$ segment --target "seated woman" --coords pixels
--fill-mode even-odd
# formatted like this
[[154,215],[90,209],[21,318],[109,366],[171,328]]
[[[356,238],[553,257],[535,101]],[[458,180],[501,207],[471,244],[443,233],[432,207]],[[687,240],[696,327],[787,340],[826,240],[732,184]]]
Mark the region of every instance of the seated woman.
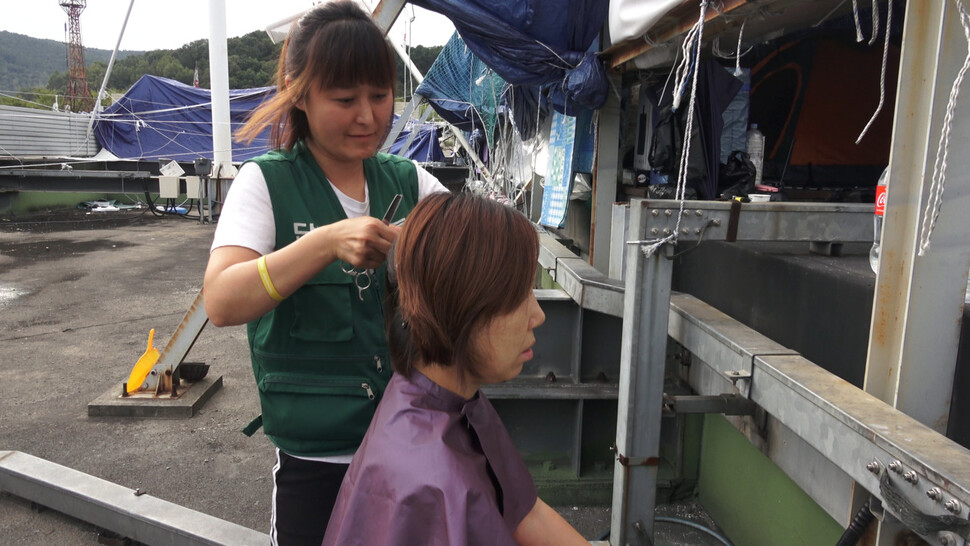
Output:
[[389,342],[395,371],[363,441],[345,475],[323,544],[409,545],[522,544],[589,544],[557,513],[537,497],[534,483],[492,405],[479,390],[480,385],[502,382],[518,376],[524,363],[533,357],[534,331],[546,319],[532,292],[539,242],[533,225],[521,214],[500,204],[467,193],[431,195],[413,209],[395,245],[388,280],[398,283],[397,301],[391,301],[387,313]]

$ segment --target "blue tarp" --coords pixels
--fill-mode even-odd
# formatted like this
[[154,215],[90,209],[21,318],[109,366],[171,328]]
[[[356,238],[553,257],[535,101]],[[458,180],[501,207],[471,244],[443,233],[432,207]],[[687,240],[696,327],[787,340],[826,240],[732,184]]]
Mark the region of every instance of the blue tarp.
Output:
[[515,86],[541,86],[557,111],[573,115],[575,106],[598,110],[605,101],[609,87],[605,68],[596,55],[588,50],[602,26],[608,11],[609,0],[413,0],[413,4],[443,14],[451,20],[472,52],[506,81]]
[[[432,124],[409,124],[407,130],[402,131],[396,140],[391,146],[389,152],[396,155],[400,155],[419,162],[439,162],[445,159],[439,143],[440,129]],[[414,130],[416,134],[406,153],[402,154],[401,149]]]
[[[94,132],[100,146],[121,159],[155,160],[162,159],[189,161],[203,157],[213,159],[212,148],[211,91],[156,76],[144,75],[119,100],[104,111],[95,123]],[[252,110],[275,93],[275,87],[229,90],[231,132],[242,126]],[[428,124],[419,128],[419,132],[405,156],[420,162],[443,160],[435,126]],[[269,151],[269,128],[250,144],[232,142],[232,160],[238,163]],[[390,153],[397,153],[410,133],[401,133]]]
[[[189,161],[204,157],[213,159],[211,92],[207,89],[193,87],[173,80],[145,74],[121,98],[107,109],[97,119],[94,128],[95,136],[101,146],[119,158],[147,160],[166,159]],[[275,87],[229,90],[231,131],[241,127],[249,113],[275,91]],[[232,157],[234,162],[240,162],[265,152],[268,148],[268,129],[250,144],[232,142]]]

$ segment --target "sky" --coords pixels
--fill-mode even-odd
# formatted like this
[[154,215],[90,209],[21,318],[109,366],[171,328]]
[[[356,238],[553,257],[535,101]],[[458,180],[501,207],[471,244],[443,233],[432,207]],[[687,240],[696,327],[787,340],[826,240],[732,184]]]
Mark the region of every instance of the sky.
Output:
[[[135,0],[121,42],[120,49],[142,51],[161,49],[175,49],[196,40],[209,38],[209,0]],[[67,17],[58,0],[7,0],[0,21],[0,29],[37,38],[65,41]],[[261,30],[308,8],[317,2],[309,0],[225,0],[227,33],[230,38],[244,35],[255,30]],[[131,0],[87,0],[87,4],[80,16],[81,35],[84,47],[114,50]],[[444,45],[455,28],[444,16],[407,4],[389,34],[389,38],[397,44],[404,44],[406,35],[410,44],[427,46]]]

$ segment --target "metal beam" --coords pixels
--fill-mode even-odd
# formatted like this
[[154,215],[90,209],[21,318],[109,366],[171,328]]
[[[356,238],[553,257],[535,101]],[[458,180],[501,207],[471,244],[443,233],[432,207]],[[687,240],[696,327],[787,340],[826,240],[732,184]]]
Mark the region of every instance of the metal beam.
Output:
[[[945,432],[948,418],[970,257],[964,249],[935,246],[923,257],[916,256],[922,215],[921,204],[926,202],[950,86],[963,63],[967,48],[956,10],[950,2],[914,0],[907,2],[900,68],[897,96],[890,161],[890,186],[882,236],[882,252],[876,283],[864,390],[939,432]],[[970,188],[970,155],[958,151],[966,142],[970,113],[965,97],[961,97],[955,120],[947,176],[948,190]],[[969,234],[965,209],[946,202],[936,227],[938,236],[967,239]]]
[[164,348],[160,352],[158,360],[140,387],[140,390],[152,390],[156,388],[159,378],[163,376],[166,370],[175,371],[185,358],[204,328],[208,323],[208,319],[204,304],[204,292],[200,289],[197,295]]
[[590,231],[590,262],[600,273],[609,274],[611,259],[611,251],[612,208],[616,199],[617,167],[620,163],[619,153],[620,117],[620,100],[612,90],[619,87],[619,80],[614,76],[610,91],[605,104],[598,112],[598,125],[596,133],[594,170],[592,184],[592,209]]
[[624,307],[623,286],[620,280],[612,279],[601,273],[584,260],[578,257],[563,246],[549,233],[542,231],[539,236],[540,242],[539,263],[573,300],[583,308],[596,311],[616,317],[622,317]]
[[[871,205],[847,205],[772,203],[744,205],[688,201],[681,212],[680,203],[634,200],[630,203],[630,223],[625,284],[622,370],[619,390],[617,448],[628,464],[616,463],[612,532],[618,544],[625,544],[630,536],[652,537],[652,527],[643,508],[652,510],[655,491],[655,472],[631,470],[630,461],[651,462],[653,442],[660,440],[653,413],[659,410],[659,394],[653,393],[645,375],[662,384],[663,370],[652,353],[667,342],[643,324],[666,325],[667,317],[653,318],[657,300],[669,299],[670,280],[656,282],[667,261],[659,255],[671,250],[664,244],[655,255],[645,259],[639,245],[676,232],[681,242],[693,240],[773,240],[823,242],[871,241]],[[671,316],[670,334],[712,366],[705,384],[727,381],[736,392],[751,399],[839,468],[835,469],[817,457],[818,464],[804,467],[824,469],[830,483],[840,484],[842,502],[825,502],[828,513],[847,517],[846,492],[853,490],[847,476],[881,498],[879,475],[868,472],[874,460],[884,469],[891,461],[931,485],[950,485],[940,495],[958,501],[956,515],[965,507],[966,484],[970,484],[970,470],[949,466],[945,475],[938,472],[937,460],[931,453],[907,451],[909,442],[918,437],[920,445],[934,445],[947,452],[947,456],[969,459],[964,449],[870,397],[866,401],[859,390],[750,329],[739,341],[727,334],[719,335],[717,325],[734,322],[726,317],[692,322]],[[926,491],[907,483],[900,485],[917,512],[939,517],[947,514],[941,505],[927,501]],[[813,490],[801,467],[783,466],[807,490]],[[554,250],[545,259],[554,258],[557,275],[570,258]],[[861,404],[881,421],[868,422],[853,412]],[[890,507],[889,516],[903,514],[900,519],[909,526],[915,525],[898,506]],[[904,428],[909,437],[901,442],[893,435]],[[885,434],[880,425],[890,421],[896,429]],[[747,348],[752,340],[764,345],[752,352]],[[821,390],[806,389],[806,384],[815,381]],[[700,394],[717,394],[734,391],[716,390]],[[886,483],[902,482],[896,475]],[[639,493],[649,498],[634,497]]]
[[[740,241],[791,241],[866,242],[872,240],[873,205],[865,204],[789,203],[756,203],[743,205],[736,214],[734,239]],[[539,263],[552,277],[581,307],[620,317],[624,310],[623,281],[608,277],[564,247],[549,232],[541,231]],[[681,242],[728,239],[732,222],[731,204],[726,202],[686,201],[679,228]],[[679,202],[671,200],[646,200],[634,199],[628,209],[643,210],[644,223],[642,233],[632,228],[622,231],[631,239],[658,238],[678,228]]]
[[[840,242],[872,242],[872,229],[873,205],[854,203],[815,203],[781,202],[734,204],[727,202],[701,201],[685,201],[683,213],[680,212],[680,202],[673,200],[649,200],[633,199],[630,210],[637,206],[649,209],[649,216],[644,232],[638,236],[642,239],[659,238],[679,229],[678,242],[705,240]],[[631,238],[636,234],[630,229]],[[738,209],[732,214],[732,206]]]
[[[963,63],[967,45],[959,22],[961,17],[950,2],[912,0],[906,4],[899,73],[907,75],[898,79],[889,168],[890,188],[883,227],[881,258],[877,273],[864,384],[864,390],[942,434],[947,428],[963,309],[963,297],[970,259],[966,250],[940,243],[940,239],[966,241],[968,234],[965,218],[970,160],[967,154],[950,153],[947,171],[947,200],[940,215],[934,236],[937,242],[923,257],[917,257],[918,238],[928,196],[950,88]],[[951,145],[959,147],[967,140],[969,113],[963,96],[955,112]],[[883,518],[877,530],[876,544],[892,545],[899,524]]]
[[[852,484],[847,479],[855,480],[876,498],[885,501],[877,473],[896,461],[898,471],[892,472],[892,482],[917,510],[928,516],[954,516],[965,519],[970,498],[970,451],[793,352],[777,344],[689,295],[675,294],[671,299],[669,335],[698,358],[690,366],[708,369],[721,383],[699,380],[703,374],[691,371],[691,386],[702,394],[719,394],[730,383],[779,423],[796,434],[811,448],[845,474],[845,480],[833,475],[840,492],[810,487],[817,478],[818,462],[804,463],[807,453],[800,454],[804,464],[786,466],[785,470],[817,502],[843,525],[848,521],[846,498]],[[920,536],[934,544],[940,543],[937,533],[924,533]],[[940,490],[940,500],[930,499],[926,492],[935,487]],[[946,500],[956,500],[961,504],[955,512],[946,508]],[[737,379],[733,371],[749,366],[750,372]],[[777,443],[768,438],[768,449],[777,449]],[[917,478],[914,483],[904,477],[911,471]]]
[[754,415],[757,406],[748,399],[734,393],[721,393],[723,394],[701,395],[663,395],[664,405],[672,412],[677,413],[709,413],[729,415]]
[[0,489],[145,544],[214,545],[264,545],[269,543],[268,535],[157,498],[37,457],[17,451],[0,451]]
[[393,125],[383,144],[380,151],[387,153],[392,145],[403,130],[412,116],[415,109],[424,101],[424,97],[415,93],[398,118]]
[[[372,11],[372,19],[383,32],[387,34],[400,14],[406,4],[406,0],[379,0]],[[364,5],[365,9],[368,6]]]
[[[611,524],[611,541],[615,544],[652,543],[657,476],[660,457],[660,437],[667,334],[672,268],[672,248],[667,244],[650,257],[645,256],[637,245],[628,245],[627,254],[626,286],[624,291],[622,337],[617,417],[616,449]],[[630,232],[643,233],[650,212],[643,206],[630,206]]]
[[150,173],[135,171],[102,171],[19,169],[1,169],[0,174],[0,189],[23,191],[101,192],[121,193],[134,192],[158,192],[158,178],[152,178]]

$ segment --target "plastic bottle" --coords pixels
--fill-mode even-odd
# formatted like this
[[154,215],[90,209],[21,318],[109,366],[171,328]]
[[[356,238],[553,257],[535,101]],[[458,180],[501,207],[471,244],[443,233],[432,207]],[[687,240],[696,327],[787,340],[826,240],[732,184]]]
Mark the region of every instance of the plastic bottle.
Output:
[[765,136],[758,130],[758,124],[752,123],[747,133],[746,147],[749,158],[756,168],[755,185],[762,185]]
[[881,175],[877,183],[875,201],[874,228],[874,240],[869,257],[870,266],[874,273],[878,272],[880,256],[881,237],[881,233],[886,202],[889,176],[888,166]]
[[965,294],[965,304],[970,304],[970,277],[968,277],[967,288]]

